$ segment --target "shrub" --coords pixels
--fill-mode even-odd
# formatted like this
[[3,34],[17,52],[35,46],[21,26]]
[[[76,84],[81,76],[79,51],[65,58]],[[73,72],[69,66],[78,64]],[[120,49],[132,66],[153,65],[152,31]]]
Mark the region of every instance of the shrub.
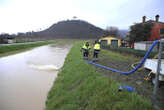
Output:
[[[119,47],[121,48],[113,48],[109,47],[111,48],[107,47],[102,47],[105,49],[106,49],[117,52],[122,53],[134,55],[137,57],[144,57],[147,51],[140,50],[136,50],[129,48]],[[147,57],[149,58],[153,58],[157,53],[158,52],[151,52],[149,56]]]

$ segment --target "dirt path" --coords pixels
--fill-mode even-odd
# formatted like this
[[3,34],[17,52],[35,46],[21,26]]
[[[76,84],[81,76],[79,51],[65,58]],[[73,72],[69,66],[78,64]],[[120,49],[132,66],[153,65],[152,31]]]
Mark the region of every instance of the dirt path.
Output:
[[[117,81],[122,85],[128,85],[134,87],[136,92],[142,96],[147,98],[151,98],[153,94],[153,83],[152,85],[151,81],[146,81],[145,82],[144,77],[146,77],[150,71],[146,70],[137,71],[133,74],[127,75],[122,75],[122,74],[98,68],[101,74],[107,77],[111,77]],[[109,55],[108,56],[100,54],[100,61],[98,63],[109,67],[117,69],[123,71],[127,72],[128,71],[132,69],[131,65],[137,61],[133,60],[137,58],[132,57],[128,57],[130,58],[126,60],[115,59]],[[159,94],[158,98],[160,107],[163,108],[164,108],[164,85],[159,88]]]

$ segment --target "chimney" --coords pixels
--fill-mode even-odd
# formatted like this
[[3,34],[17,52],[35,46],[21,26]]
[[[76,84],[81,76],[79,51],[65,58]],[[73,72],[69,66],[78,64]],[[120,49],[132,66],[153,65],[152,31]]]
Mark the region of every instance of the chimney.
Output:
[[143,16],[143,17],[142,21],[143,19],[142,23],[145,23],[146,21],[146,16]]
[[159,22],[159,17],[161,16],[157,15],[155,17],[156,22]]

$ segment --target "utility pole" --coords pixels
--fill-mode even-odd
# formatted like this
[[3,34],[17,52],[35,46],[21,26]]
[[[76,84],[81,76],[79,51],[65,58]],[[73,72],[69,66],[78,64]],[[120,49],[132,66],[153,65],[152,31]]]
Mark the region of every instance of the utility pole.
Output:
[[160,110],[160,109],[157,104],[157,99],[159,84],[159,77],[161,69],[161,61],[162,51],[163,45],[162,47],[162,42],[164,42],[164,39],[160,39],[159,49],[158,56],[158,62],[157,69],[157,73],[155,77],[155,79],[154,83],[155,81],[153,94],[154,96],[153,95],[154,106],[156,110]]

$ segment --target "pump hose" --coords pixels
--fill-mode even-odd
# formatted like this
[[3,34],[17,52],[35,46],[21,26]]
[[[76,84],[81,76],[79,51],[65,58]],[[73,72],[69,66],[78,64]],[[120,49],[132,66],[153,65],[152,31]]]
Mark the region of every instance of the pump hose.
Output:
[[141,67],[142,67],[143,64],[151,52],[152,50],[159,41],[160,40],[155,40],[151,46],[148,50],[145,55],[137,66],[133,69],[127,72],[120,71],[116,69],[111,68],[100,64],[95,63],[91,61],[87,61],[89,60],[85,61],[90,64],[92,64],[96,66],[104,69],[109,70],[120,73],[121,74],[127,75],[130,74],[134,73],[136,71]]

